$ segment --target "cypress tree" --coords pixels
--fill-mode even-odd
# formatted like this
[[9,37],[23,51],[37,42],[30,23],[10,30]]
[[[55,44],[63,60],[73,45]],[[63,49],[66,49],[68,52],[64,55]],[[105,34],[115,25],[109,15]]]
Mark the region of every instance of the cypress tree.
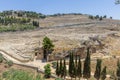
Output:
[[77,58],[77,53],[75,56],[74,68],[74,72],[75,80],[76,80],[77,74],[78,63]]
[[79,57],[78,65],[77,70],[77,75],[79,78],[79,80],[80,80],[80,77],[82,77],[82,73],[81,66],[81,58]]
[[120,63],[118,59],[117,64],[117,70],[116,74],[118,78],[118,80],[120,80]]
[[72,53],[70,53],[69,64],[69,76],[71,76],[71,68],[72,70],[71,65],[72,60],[71,62]]
[[71,78],[74,77],[75,73],[74,75],[74,66],[75,68],[74,63],[74,57],[73,53],[70,54],[69,67],[69,75]]
[[101,74],[101,80],[105,80],[107,72],[106,73],[106,68],[108,67],[105,66],[102,71]]
[[75,75],[75,70],[74,72],[75,68],[74,57],[73,53],[72,52],[71,63],[71,77],[74,77]]
[[75,56],[75,64],[77,68],[77,53]]
[[62,66],[61,71],[61,78],[63,78],[64,74],[64,66]]
[[60,61],[60,67],[59,72],[61,76],[62,74],[62,67],[63,69],[62,62],[62,58]]
[[73,74],[75,78],[75,80],[76,80],[77,74],[77,68],[74,64],[74,74]]
[[84,63],[83,76],[83,77],[87,79],[90,78],[91,74],[90,59],[90,57],[89,46],[87,49],[87,55]]
[[59,76],[60,75],[59,72],[59,64],[57,60],[56,72],[56,75]]
[[101,72],[101,64],[102,60],[101,59],[97,59],[96,70],[94,76],[97,80],[101,79],[100,78]]
[[66,62],[64,58],[64,68],[63,66],[64,74],[64,80],[67,74],[66,66]]

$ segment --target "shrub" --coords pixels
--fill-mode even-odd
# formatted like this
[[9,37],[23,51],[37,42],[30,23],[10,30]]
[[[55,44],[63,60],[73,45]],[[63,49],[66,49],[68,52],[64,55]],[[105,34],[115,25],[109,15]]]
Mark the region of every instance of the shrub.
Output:
[[0,63],[4,62],[3,61],[3,57],[1,53],[0,55]]
[[44,66],[44,68],[45,70],[44,69],[45,74],[45,78],[50,78],[51,74],[50,64],[48,64]]
[[57,67],[57,62],[52,62],[52,67],[55,68]]
[[91,15],[89,15],[89,19],[93,19],[92,20],[95,18]]
[[98,19],[99,17],[99,15],[97,15],[96,14],[95,19]]
[[7,60],[7,63],[9,67],[13,65],[13,63],[10,59],[8,62]]

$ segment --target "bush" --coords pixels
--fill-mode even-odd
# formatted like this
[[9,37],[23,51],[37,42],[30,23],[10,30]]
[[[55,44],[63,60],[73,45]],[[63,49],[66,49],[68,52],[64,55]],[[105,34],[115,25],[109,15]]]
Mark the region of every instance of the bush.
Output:
[[44,66],[44,68],[45,70],[44,69],[45,74],[45,78],[50,78],[51,74],[50,64],[48,64]]
[[7,63],[9,67],[13,65],[13,63],[10,59],[8,62],[7,60]]
[[4,62],[3,61],[3,57],[1,53],[0,55],[0,63]]
[[89,15],[89,19],[93,19],[92,20],[95,18],[91,15]]
[[99,19],[99,15],[97,15],[96,14],[95,19]]
[[56,68],[57,64],[57,62],[52,62],[52,67],[55,68]]

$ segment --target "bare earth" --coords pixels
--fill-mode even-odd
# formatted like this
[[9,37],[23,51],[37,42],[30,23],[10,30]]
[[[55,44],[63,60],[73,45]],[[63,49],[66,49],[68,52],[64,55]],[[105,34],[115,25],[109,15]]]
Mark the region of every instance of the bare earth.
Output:
[[[106,55],[110,57],[114,55],[115,55],[119,56],[120,52],[117,50],[120,50],[120,46],[119,48],[120,42],[120,32],[119,34],[120,28],[120,22],[119,20],[105,19],[101,20],[103,21],[87,19],[89,18],[88,17],[87,15],[64,15],[66,16],[52,17],[48,17],[45,19],[40,20],[40,28],[32,31],[15,32],[1,33],[0,34],[0,51],[2,50],[15,57],[21,60],[30,59],[32,59],[33,58],[34,50],[36,47],[41,47],[42,45],[42,41],[45,36],[47,36],[52,40],[55,45],[55,51],[52,53],[57,53],[62,51],[64,50],[68,50],[73,48],[80,47],[82,41],[87,40],[91,37],[99,36],[100,38],[104,38],[103,41],[105,44],[105,46],[102,52],[99,51],[97,54],[93,54],[93,57],[105,57],[104,53],[105,54],[108,54]],[[34,65],[36,65],[35,62]],[[37,66],[39,66],[38,64]],[[30,63],[31,65],[31,62]]]

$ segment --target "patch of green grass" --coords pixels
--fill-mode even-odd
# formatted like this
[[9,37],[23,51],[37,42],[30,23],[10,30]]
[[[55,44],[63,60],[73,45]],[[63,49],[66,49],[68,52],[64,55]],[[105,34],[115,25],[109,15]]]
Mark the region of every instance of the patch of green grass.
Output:
[[38,74],[36,76],[32,73],[23,71],[24,70],[19,70],[11,69],[7,71],[6,71],[3,73],[1,78],[3,79],[1,80],[45,80],[40,76],[42,75]]

